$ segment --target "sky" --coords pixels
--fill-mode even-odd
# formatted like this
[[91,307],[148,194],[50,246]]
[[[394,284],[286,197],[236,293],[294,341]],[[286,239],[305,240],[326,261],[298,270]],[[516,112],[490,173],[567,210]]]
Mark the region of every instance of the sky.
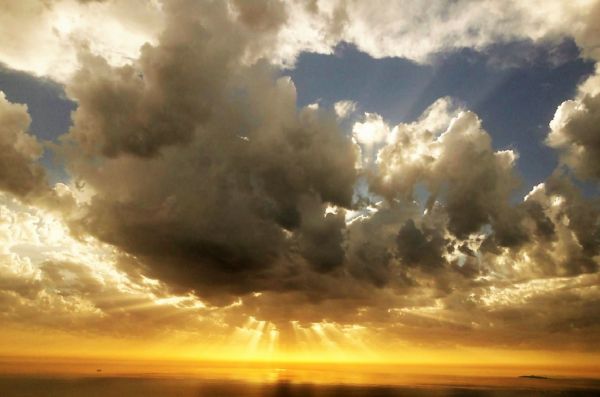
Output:
[[429,4],[414,1],[292,0],[85,0],[8,0],[0,8],[0,356],[459,364],[547,365],[597,369],[600,358],[600,204],[598,188],[600,170],[600,2],[592,0],[530,2],[518,0],[442,1]]

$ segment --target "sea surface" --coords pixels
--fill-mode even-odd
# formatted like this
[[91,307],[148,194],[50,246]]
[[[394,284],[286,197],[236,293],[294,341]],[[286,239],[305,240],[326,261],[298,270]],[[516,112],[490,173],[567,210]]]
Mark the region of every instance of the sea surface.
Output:
[[453,397],[466,396],[472,397],[537,396],[600,396],[600,389],[594,387],[588,388],[577,385],[558,387],[551,385],[547,389],[537,385],[512,387],[504,385],[490,386],[470,385],[466,384],[460,385],[374,385],[326,384],[296,383],[285,381],[279,381],[272,383],[257,383],[238,381],[201,380],[197,379],[106,377],[99,378],[89,377],[66,378],[62,377],[4,376],[0,378],[0,395],[4,397],[103,397],[112,396],[135,397],[310,397],[389,397],[451,396]]
[[545,375],[529,373],[519,374],[522,369],[469,367],[449,369],[444,367],[391,367],[354,365],[350,366],[324,366],[306,365],[286,366],[271,364],[239,365],[224,364],[218,365],[169,363],[100,362],[44,361],[37,360],[19,361],[0,359],[0,397],[253,397],[372,397],[467,396],[478,397],[531,396],[600,396],[600,380],[595,374],[565,375],[545,369]]

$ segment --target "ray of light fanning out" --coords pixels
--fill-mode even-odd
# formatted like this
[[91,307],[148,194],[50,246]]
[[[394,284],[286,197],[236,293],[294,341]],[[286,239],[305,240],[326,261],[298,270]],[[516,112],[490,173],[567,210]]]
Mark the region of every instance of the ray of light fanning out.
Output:
[[[271,299],[259,291],[224,305],[214,305],[195,296],[171,291],[160,281],[146,277],[132,270],[126,263],[134,259],[93,238],[72,236],[63,220],[52,213],[5,198],[0,211],[3,226],[0,230],[7,243],[2,253],[3,303],[3,325],[0,334],[3,341],[0,352],[4,357],[46,357],[63,358],[67,363],[95,359],[145,360],[146,365],[159,367],[160,360],[175,362],[171,368],[190,368],[196,362],[336,363],[354,362],[416,365],[419,371],[426,365],[540,367],[573,365],[570,371],[595,373],[598,355],[592,352],[569,350],[569,344],[559,343],[560,335],[547,336],[532,347],[515,347],[511,340],[538,334],[536,328],[514,330],[503,323],[506,309],[523,308],[556,294],[593,300],[598,293],[598,276],[587,274],[576,277],[546,277],[517,282],[501,287],[492,285],[470,290],[468,295],[460,294],[452,299],[467,299],[479,308],[477,318],[473,318],[475,307],[468,310],[450,307],[445,299],[432,297],[435,291],[420,288],[419,296],[408,306],[406,294],[386,290],[385,307],[360,306],[348,320],[319,319],[294,318],[292,314],[276,320],[259,320],[261,299]],[[320,310],[330,304],[305,302],[303,310]],[[71,188],[59,184],[56,189],[64,194]],[[475,332],[482,334],[480,341],[472,337]]]

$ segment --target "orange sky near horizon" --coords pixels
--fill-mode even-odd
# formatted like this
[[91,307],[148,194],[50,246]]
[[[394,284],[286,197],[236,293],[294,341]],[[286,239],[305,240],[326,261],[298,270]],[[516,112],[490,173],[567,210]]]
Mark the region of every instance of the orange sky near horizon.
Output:
[[[161,339],[140,339],[85,335],[53,331],[41,333],[35,330],[11,330],[1,329],[0,334],[0,373],[24,373],[89,374],[100,366],[105,374],[129,374],[152,373],[168,375],[201,374],[203,369],[210,369],[209,373],[223,375],[230,372],[230,368],[239,368],[238,377],[267,376],[261,371],[271,370],[278,367],[309,370],[345,368],[352,372],[369,368],[366,372],[374,376],[379,372],[443,375],[487,376],[495,375],[516,376],[533,373],[551,375],[600,378],[600,355],[593,352],[554,351],[542,350],[457,346],[440,348],[411,346],[407,344],[400,350],[359,351],[353,350],[345,351],[328,349],[326,344],[313,346],[312,350],[274,348],[270,350],[253,349],[236,343],[229,345],[204,345],[200,342],[194,343]],[[255,367],[262,369],[257,376],[246,369]]]

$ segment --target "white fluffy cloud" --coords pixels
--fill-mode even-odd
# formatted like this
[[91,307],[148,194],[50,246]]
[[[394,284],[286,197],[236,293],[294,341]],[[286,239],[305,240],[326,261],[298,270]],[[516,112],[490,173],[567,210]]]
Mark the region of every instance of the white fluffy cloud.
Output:
[[[595,73],[579,85],[577,95],[573,99],[565,101],[557,108],[554,117],[549,126],[550,130],[545,143],[558,150],[561,162],[571,168],[578,177],[597,182],[600,178],[600,163],[598,159],[600,155],[600,64],[597,63]],[[598,27],[600,19],[600,2],[589,2],[590,10],[574,24],[574,35],[584,54],[600,63],[600,31]]]
[[558,108],[550,125],[550,132],[546,141],[548,145],[558,150],[563,163],[572,168],[577,175],[585,179],[600,180],[600,82],[598,72],[581,85],[578,95],[574,99],[563,102]]
[[365,113],[363,121],[357,122],[354,124],[352,130],[353,136],[358,143],[367,146],[373,146],[384,142],[387,138],[390,132],[388,125],[385,123],[380,115],[372,113]]
[[337,116],[341,119],[343,119],[349,117],[352,113],[356,111],[357,103],[353,101],[345,100],[341,101],[339,101],[334,104],[334,109],[336,113]]
[[389,143],[380,150],[377,158],[379,169],[373,182],[374,191],[390,199],[397,197],[408,198],[413,197],[416,184],[421,183],[426,185],[430,194],[427,208],[431,210],[433,203],[440,198],[446,206],[449,218],[449,229],[459,237],[465,237],[472,233],[477,232],[482,225],[491,224],[503,229],[501,225],[510,214],[509,198],[518,183],[513,171],[517,155],[511,151],[493,151],[491,144],[491,138],[481,127],[481,122],[474,113],[453,108],[448,99],[440,99],[430,107],[418,121],[408,124],[401,124],[393,128]]
[[530,39],[534,41],[545,39],[551,40],[561,36],[577,34],[582,30],[580,20],[589,14],[595,3],[590,1],[575,1],[567,2],[560,0],[545,1],[543,6],[520,0],[500,1],[446,1],[423,4],[418,2],[398,0],[393,1],[379,0],[368,2],[352,0],[322,0],[312,2],[310,7],[303,2],[291,2],[290,25],[301,31],[302,27],[310,23],[317,38],[308,36],[304,46],[310,50],[321,51],[323,43],[333,44],[344,41],[356,44],[360,49],[376,57],[397,56],[423,62],[436,53],[465,47],[469,48],[482,49],[491,44],[515,40]]
[[39,76],[48,76],[59,81],[66,81],[78,66],[77,54],[81,47],[89,47],[92,52],[102,55],[113,64],[125,64],[138,57],[140,47],[145,43],[154,41],[162,28],[162,14],[159,2],[151,0],[80,1],[74,0],[10,0],[3,3],[0,15],[0,62],[14,69],[26,71]]
[[[288,1],[272,0],[252,3],[228,0],[229,18],[239,21],[247,37],[255,38],[245,51],[245,61],[252,63],[263,57],[275,64],[292,66],[301,51],[331,53],[339,42],[353,43],[360,49],[375,57],[403,57],[419,62],[426,62],[437,53],[463,48],[483,49],[492,44],[516,40],[549,41],[573,36],[590,57],[597,53],[599,36],[593,22],[600,9],[595,1],[585,0],[570,1],[554,0],[545,1],[543,6],[522,0],[472,2],[467,0],[438,2],[426,4],[403,0],[366,2],[353,0],[338,0]],[[78,66],[77,54],[80,46],[89,46],[92,52],[104,56],[113,66],[129,63],[139,55],[140,47],[147,42],[155,43],[164,25],[164,5],[158,0],[127,1],[25,0],[5,3],[0,19],[0,61],[13,68],[65,81]]]

